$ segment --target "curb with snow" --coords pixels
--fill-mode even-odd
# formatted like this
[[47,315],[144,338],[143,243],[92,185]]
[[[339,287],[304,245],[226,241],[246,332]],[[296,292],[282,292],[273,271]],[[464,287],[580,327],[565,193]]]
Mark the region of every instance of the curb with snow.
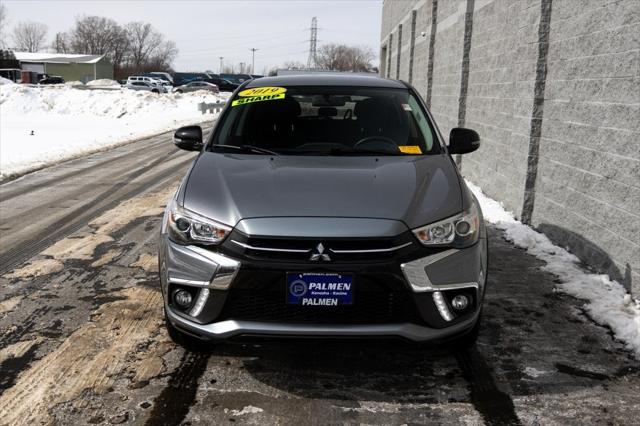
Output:
[[557,285],[557,290],[585,301],[584,309],[593,320],[602,325],[610,327],[616,338],[624,342],[626,347],[634,352],[637,358],[640,358],[640,303],[633,300],[621,284],[604,274],[596,274],[585,271],[580,265],[580,260],[563,248],[556,246],[543,234],[538,232],[516,220],[510,212],[505,211],[502,204],[486,196],[479,187],[468,181],[467,186],[479,200],[485,220],[504,231],[505,239],[547,263],[542,269],[556,275],[561,282]]

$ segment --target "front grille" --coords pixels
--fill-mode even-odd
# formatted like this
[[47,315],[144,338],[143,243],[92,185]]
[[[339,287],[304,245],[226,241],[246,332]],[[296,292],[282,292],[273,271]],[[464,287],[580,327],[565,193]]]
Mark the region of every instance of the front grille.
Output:
[[218,321],[230,319],[255,321],[312,324],[374,324],[397,323],[414,323],[418,324],[423,323],[412,296],[408,291],[356,276],[354,280],[354,293],[353,304],[334,307],[324,306],[308,306],[290,305],[286,303],[285,285],[281,282],[280,290],[274,289],[259,291],[243,288],[230,290],[220,317]]
[[259,237],[247,236],[238,232],[233,232],[226,240],[221,248],[231,257],[259,261],[264,260],[286,262],[309,262],[313,254],[318,252],[318,245],[322,244],[323,254],[328,255],[331,262],[377,262],[392,259],[403,253],[413,252],[416,248],[412,235],[408,232],[392,238],[359,238],[345,239],[329,238],[325,239],[311,238],[293,238]]

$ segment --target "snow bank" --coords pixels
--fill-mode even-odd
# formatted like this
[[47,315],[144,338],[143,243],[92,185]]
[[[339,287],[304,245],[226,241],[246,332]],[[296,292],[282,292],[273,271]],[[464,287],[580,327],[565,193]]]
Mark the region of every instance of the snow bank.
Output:
[[531,254],[546,262],[544,269],[558,276],[561,282],[557,287],[558,290],[587,302],[584,307],[589,316],[599,323],[610,327],[617,338],[624,342],[640,359],[640,303],[633,301],[622,285],[612,279],[607,275],[589,273],[580,267],[578,258],[564,249],[555,245],[544,235],[514,219],[512,214],[504,210],[501,204],[483,194],[479,187],[467,181],[467,185],[479,200],[486,220],[504,231],[504,236],[518,247],[525,249]]
[[14,84],[0,85],[0,179],[15,175],[110,146],[171,130],[183,125],[194,124],[210,121],[215,117],[211,114],[202,114],[198,109],[198,102],[225,102],[228,96],[201,92],[179,95],[154,93],[124,89],[104,90],[79,90],[65,85],[34,87]]
[[15,84],[14,82],[10,80],[3,77],[0,77],[0,85],[4,85]]
[[86,83],[86,86],[98,86],[102,87],[117,86],[122,86],[117,81],[109,79],[96,79],[98,80],[93,80]]

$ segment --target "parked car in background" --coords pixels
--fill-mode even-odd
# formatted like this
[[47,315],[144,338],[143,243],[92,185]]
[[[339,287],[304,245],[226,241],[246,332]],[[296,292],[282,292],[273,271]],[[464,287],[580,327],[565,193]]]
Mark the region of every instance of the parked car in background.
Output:
[[134,82],[142,82],[147,83],[154,87],[158,89],[158,92],[167,92],[167,89],[163,85],[163,81],[160,79],[147,76],[142,75],[138,76],[132,76],[128,77],[127,81],[127,85],[128,85]]
[[163,80],[167,81],[173,85],[174,81],[172,75],[166,72],[149,72],[143,75],[148,76],[149,76],[162,79]]
[[219,76],[233,83],[240,84],[248,80],[252,79],[251,75],[245,74],[231,74],[221,73]]
[[42,79],[37,83],[43,85],[56,84],[64,84],[65,80],[60,76],[49,76]]
[[209,83],[215,84],[218,87],[220,91],[227,92],[233,92],[240,85],[227,80],[222,78],[216,75],[212,75],[211,77],[204,80]]
[[192,92],[200,90],[204,90],[209,91],[213,93],[219,93],[219,88],[214,84],[203,81],[193,81],[186,84],[177,87],[172,90],[177,93]]
[[183,85],[188,83],[192,81],[203,81],[208,78],[210,78],[210,75],[206,73],[188,72],[177,72],[173,74],[174,85],[175,87]]
[[149,91],[153,93],[160,93],[165,90],[161,87],[163,86],[158,87],[158,86],[148,82],[142,81],[133,81],[127,83],[124,87],[128,89],[135,90]]
[[149,77],[159,82],[170,91],[173,87],[173,79],[171,79],[166,75],[158,73],[148,73],[141,75],[144,77]]

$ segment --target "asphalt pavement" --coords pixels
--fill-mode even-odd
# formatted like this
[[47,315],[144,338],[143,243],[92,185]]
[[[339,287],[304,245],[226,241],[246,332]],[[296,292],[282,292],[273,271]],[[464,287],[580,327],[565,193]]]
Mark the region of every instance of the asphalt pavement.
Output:
[[195,156],[174,148],[168,133],[42,170],[0,185],[0,425],[43,424],[75,425],[86,424],[189,425],[228,424],[559,424],[637,424],[640,417],[640,363],[609,331],[586,317],[582,302],[554,291],[554,276],[540,270],[541,262],[505,241],[498,230],[489,228],[491,254],[483,325],[476,349],[456,352],[446,348],[426,348],[400,341],[332,340],[239,340],[198,352],[188,352],[170,342],[163,325],[155,249],[162,210]]

